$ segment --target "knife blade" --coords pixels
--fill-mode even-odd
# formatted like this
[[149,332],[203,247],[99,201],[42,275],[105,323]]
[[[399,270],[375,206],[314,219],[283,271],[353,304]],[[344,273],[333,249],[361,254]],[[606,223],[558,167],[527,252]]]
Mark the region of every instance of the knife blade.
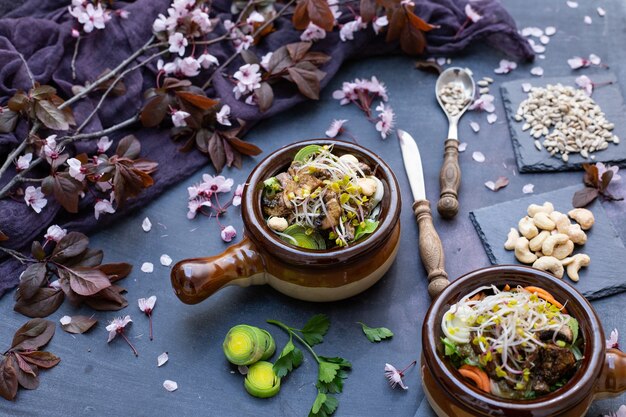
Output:
[[418,146],[410,134],[400,129],[397,129],[404,165],[414,199],[413,210],[417,221],[419,233],[419,245],[420,257],[428,275],[428,291],[432,299],[438,295],[449,285],[448,276],[445,270],[445,258],[442,243],[433,223],[430,203],[426,198],[423,170]]

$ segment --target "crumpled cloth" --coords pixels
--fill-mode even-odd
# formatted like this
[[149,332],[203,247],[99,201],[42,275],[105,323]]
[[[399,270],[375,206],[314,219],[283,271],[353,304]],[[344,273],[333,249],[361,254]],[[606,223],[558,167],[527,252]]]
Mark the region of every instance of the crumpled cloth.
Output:
[[[72,96],[71,86],[95,79],[106,69],[114,68],[149,39],[154,18],[168,9],[171,0],[137,0],[133,2],[116,2],[114,7],[126,9],[131,14],[127,20],[114,16],[104,30],[96,30],[82,38],[76,62],[76,80],[72,79],[70,64],[76,40],[71,37],[71,29],[80,27],[78,23],[68,12],[68,0],[29,0],[0,20],[0,104],[4,104],[18,89],[29,90],[31,83],[18,52],[24,56],[36,82],[55,85],[60,96],[67,99]],[[153,175],[155,184],[114,214],[101,216],[98,222],[94,217],[94,198],[89,194],[81,200],[78,214],[67,214],[51,197],[41,213],[37,214],[21,200],[6,198],[0,201],[0,230],[10,237],[2,246],[20,250],[27,249],[34,239],[41,239],[49,224],[58,224],[69,230],[87,232],[106,226],[134,209],[145,205],[172,185],[182,180],[207,163],[207,157],[196,151],[182,153],[178,151],[179,145],[170,140],[168,128],[148,129],[137,124],[109,136],[116,140],[132,132],[142,143],[142,157],[159,162],[158,170]],[[518,34],[514,20],[497,0],[472,0],[472,7],[484,17],[473,23],[468,22],[464,11],[467,0],[415,0],[415,14],[440,28],[427,33],[427,56],[449,56],[482,40],[518,60],[531,60],[534,53],[527,41]],[[314,49],[330,54],[333,58],[322,69],[328,74],[322,82],[323,88],[346,60],[400,52],[397,44],[388,44],[370,28],[356,33],[354,41],[342,42],[337,29],[314,45]],[[142,91],[154,86],[157,69],[154,64],[128,74],[123,80],[128,90],[124,96],[108,98],[84,132],[100,130],[133,116],[142,105]],[[234,98],[232,94],[233,83],[219,74],[207,95],[219,98],[232,109],[232,115],[247,121],[250,126],[262,119],[273,116],[305,100],[294,88],[277,90],[273,106],[265,113]],[[300,32],[294,29],[286,16],[275,22],[276,31],[267,36],[256,49],[258,56],[285,44],[299,41]],[[0,256],[0,296],[18,283],[18,278],[24,267],[11,258]],[[0,135],[0,162],[27,135],[28,127],[21,121],[14,133]],[[73,105],[75,118],[79,124],[92,110],[100,98],[99,94],[93,94]],[[234,52],[232,45],[221,43],[211,46],[210,52],[223,62]],[[214,0],[213,7],[221,19],[235,20],[230,13],[230,1]],[[95,140],[73,143],[71,152],[95,153]],[[202,85],[211,71],[206,70],[193,80],[195,85]],[[5,185],[14,172],[11,168],[0,180],[0,186]],[[243,63],[236,59],[226,71],[231,74]],[[343,13],[340,24],[350,20],[350,13]],[[225,31],[220,23],[214,32],[217,36]]]

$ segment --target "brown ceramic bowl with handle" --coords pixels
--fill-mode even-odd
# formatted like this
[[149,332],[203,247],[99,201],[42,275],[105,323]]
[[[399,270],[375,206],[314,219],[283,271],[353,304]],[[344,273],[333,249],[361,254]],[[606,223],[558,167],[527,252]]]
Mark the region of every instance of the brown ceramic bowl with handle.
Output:
[[[244,226],[244,236],[242,241],[229,247],[226,251],[217,256],[182,260],[175,265],[171,273],[171,282],[176,295],[187,304],[199,303],[221,289],[230,285],[246,286],[268,284],[282,293],[297,299],[319,302],[341,300],[355,295],[367,289],[379,280],[393,263],[399,246],[401,201],[397,181],[389,166],[373,152],[353,143],[326,139],[316,139],[293,143],[276,151],[261,161],[251,173],[244,188],[242,199],[242,215]],[[287,169],[298,151],[309,144],[332,145],[335,155],[352,154],[373,168],[373,174],[383,183],[385,190],[378,219],[380,224],[373,233],[346,247],[321,251],[300,248],[287,243],[269,229],[262,211],[261,200],[263,188],[263,181]]]
[[[439,417],[500,416],[523,417],[583,417],[594,399],[618,395],[626,390],[626,355],[616,349],[607,350],[601,324],[593,308],[581,294],[567,283],[545,272],[528,267],[513,265],[500,265],[486,268],[471,272],[459,278],[447,287],[434,301],[426,315],[422,331],[423,348],[421,366],[424,391],[431,406]],[[585,343],[583,364],[566,385],[547,395],[530,400],[507,400],[484,393],[465,381],[455,368],[443,356],[441,321],[444,314],[454,304],[467,294],[481,286],[491,284],[501,288],[508,284],[512,287],[521,286],[537,286],[545,289],[566,306],[569,314],[578,320],[582,337]]]

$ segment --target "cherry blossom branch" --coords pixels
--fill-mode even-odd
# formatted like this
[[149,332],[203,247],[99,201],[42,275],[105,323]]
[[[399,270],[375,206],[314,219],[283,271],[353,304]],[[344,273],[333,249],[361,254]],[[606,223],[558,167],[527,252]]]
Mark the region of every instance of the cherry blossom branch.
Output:
[[80,35],[76,41],[71,61],[72,79],[75,80],[76,78],[76,61],[79,47],[81,39]]
[[14,258],[22,264],[26,263],[27,262],[32,262],[32,259],[30,259],[19,252],[11,249],[2,247],[0,245],[0,252],[3,252],[10,256]]
[[[76,141],[104,136],[123,128],[133,124],[139,120],[139,114],[135,114],[135,115],[126,120],[101,131],[85,133],[71,136],[67,136],[60,138],[58,147],[60,148]],[[0,191],[0,199],[5,197],[14,185],[20,182],[24,181],[25,175],[46,159],[41,156],[31,162],[29,166],[15,175]]]
[[230,39],[229,34],[225,34],[218,37],[209,40],[201,41],[195,41],[196,46],[197,45],[210,45],[221,42],[221,41],[225,40]]
[[21,153],[26,147],[28,143],[29,138],[36,133],[40,126],[40,122],[36,121],[31,129],[27,138],[19,144],[17,148],[16,148],[10,153],[0,169],[0,177],[1,179],[8,168],[11,164]]
[[22,61],[28,75],[31,81],[33,88],[35,87],[35,80],[33,75],[28,65],[26,60],[22,54],[18,52],[17,53],[18,55]]
[[[294,4],[297,0],[291,0],[283,6],[273,17],[262,24],[251,36],[255,38],[267,28],[271,24],[284,14],[290,6]],[[240,55],[240,52],[235,52],[223,63],[217,68],[205,83],[202,87],[203,90],[207,89],[210,85],[217,74],[225,69],[236,57]]]
[[137,64],[129,68],[124,71],[111,83],[107,89],[103,94],[100,99],[98,103],[89,115],[85,119],[82,123],[76,130],[73,136],[78,135],[98,111],[106,98],[116,85],[122,80],[124,76],[133,71],[144,66],[155,58],[165,54],[169,51],[166,49],[153,54],[149,57]]

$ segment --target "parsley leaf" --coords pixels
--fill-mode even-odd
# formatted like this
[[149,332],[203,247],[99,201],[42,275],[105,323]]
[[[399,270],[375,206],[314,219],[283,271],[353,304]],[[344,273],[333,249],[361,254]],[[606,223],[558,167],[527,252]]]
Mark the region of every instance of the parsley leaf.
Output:
[[327,332],[330,326],[330,322],[327,316],[323,314],[319,314],[312,317],[304,326],[301,330],[302,335],[307,344],[313,346],[317,344],[322,343],[323,337]]
[[303,359],[303,354],[301,350],[294,345],[291,338],[285,346],[282,351],[279,357],[275,362],[273,366],[274,371],[279,378],[281,378],[285,376],[294,369],[298,367],[302,363]]
[[338,400],[334,397],[318,391],[318,394],[316,398],[312,408],[309,414],[309,417],[327,417],[333,414],[337,408],[338,404]]
[[362,325],[362,329],[365,335],[370,342],[379,342],[382,340],[390,338],[394,335],[392,331],[385,327],[373,328],[370,327],[361,322],[357,322]]
[[316,384],[319,391],[325,393],[341,393],[343,389],[343,381],[348,377],[347,370],[351,369],[351,363],[343,358],[337,357],[332,358],[320,356],[320,360],[318,372],[318,380]]

